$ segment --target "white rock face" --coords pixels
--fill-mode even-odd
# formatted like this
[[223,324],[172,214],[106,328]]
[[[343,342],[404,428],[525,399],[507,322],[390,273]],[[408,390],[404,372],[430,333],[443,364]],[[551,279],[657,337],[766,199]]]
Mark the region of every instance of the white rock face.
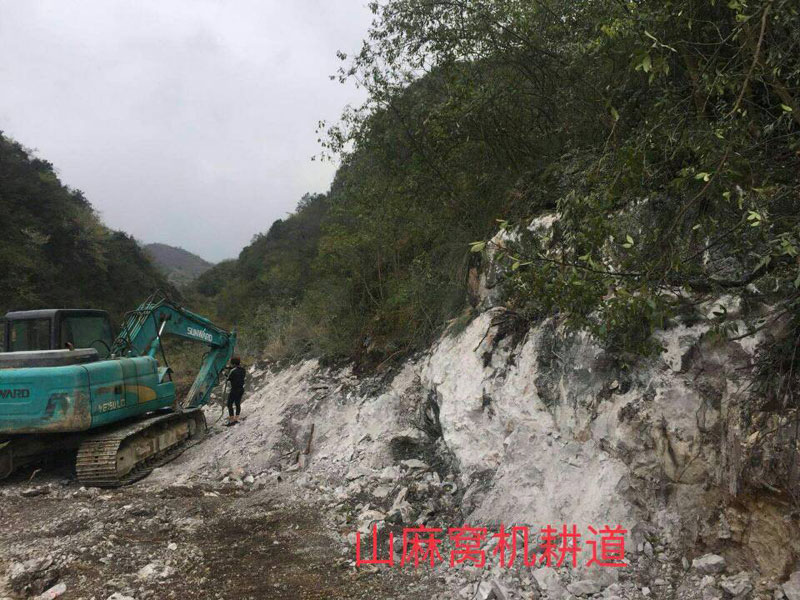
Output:
[[[532,329],[521,344],[513,348],[509,338],[498,339],[498,328],[491,325],[497,310],[481,314],[457,337],[443,337],[420,367],[422,386],[436,394],[445,445],[455,454],[466,486],[481,473],[491,473],[492,483],[466,496],[469,519],[478,522],[515,522],[535,525],[577,523],[586,526],[622,525],[628,530],[627,547],[642,534],[644,516],[635,504],[659,508],[646,518],[667,537],[698,533],[699,514],[711,505],[701,484],[714,477],[719,464],[718,447],[704,443],[706,432],[718,425],[727,398],[738,391],[739,378],[732,370],[731,352],[743,351],[737,347],[706,352],[705,376],[692,372],[696,346],[707,328],[680,326],[660,335],[668,352],[632,371],[615,369],[610,358],[584,336],[567,334],[551,319]],[[665,478],[681,486],[670,507],[645,494],[637,480]]]
[[[480,313],[459,335],[443,335],[428,353],[403,365],[389,381],[359,381],[349,369],[327,370],[312,360],[275,372],[255,368],[249,375],[256,388],[244,396],[243,421],[186,452],[179,460],[156,471],[151,477],[181,484],[201,473],[219,473],[265,485],[283,472],[299,473],[304,486],[326,495],[334,505],[358,497],[359,512],[377,510],[387,523],[424,521],[433,511],[419,501],[434,490],[446,493],[462,512],[465,523],[487,525],[578,526],[586,554],[592,536],[588,528],[623,527],[627,561],[637,561],[637,546],[649,561],[663,558],[663,548],[682,545],[686,555],[702,540],[708,548],[724,539],[747,546],[767,570],[781,571],[793,553],[756,531],[780,531],[780,517],[765,510],[756,521],[743,513],[720,514],[719,486],[736,487],[736,460],[718,441],[731,418],[726,410],[748,383],[742,374],[754,345],[705,343],[706,325],[678,325],[657,335],[666,352],[627,368],[583,335],[567,333],[556,319],[546,319],[515,339],[496,323],[507,316],[501,308]],[[607,586],[616,580],[618,569],[602,569],[602,575],[589,575],[581,566],[575,578]],[[556,574],[541,571],[537,579],[567,595]],[[716,573],[723,570],[701,559],[699,573]],[[379,518],[369,513],[356,527],[367,529]],[[208,422],[215,421],[219,407],[206,409]],[[443,462],[456,474],[446,481]]]
[[[493,314],[489,312],[479,317],[458,338],[445,338],[438,345],[424,367],[421,377],[425,387],[436,391],[440,399],[440,419],[446,444],[455,454],[464,473],[470,475],[487,470],[496,470],[493,487],[470,515],[470,520],[481,522],[507,521],[541,526],[568,522],[586,525],[624,524],[630,528],[636,521],[629,505],[620,499],[617,489],[623,482],[628,470],[624,463],[601,449],[591,431],[592,426],[602,435],[618,436],[616,419],[597,418],[591,423],[589,411],[573,405],[573,386],[587,396],[577,399],[591,401],[592,392],[600,392],[600,380],[593,385],[591,373],[581,363],[600,351],[590,346],[582,347],[576,361],[555,378],[551,368],[542,365],[540,350],[548,333],[545,325],[534,330],[514,356],[515,366],[504,369],[504,353],[495,351],[497,362],[484,367],[482,355],[490,349],[494,341],[490,326]],[[618,398],[608,410],[615,413],[624,403],[625,398]],[[539,383],[547,379],[546,399]]]

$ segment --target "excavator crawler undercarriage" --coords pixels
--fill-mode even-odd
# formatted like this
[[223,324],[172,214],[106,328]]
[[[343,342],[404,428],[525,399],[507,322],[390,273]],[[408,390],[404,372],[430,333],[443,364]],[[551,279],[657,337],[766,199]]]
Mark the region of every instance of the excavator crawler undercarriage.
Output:
[[173,459],[205,433],[206,427],[205,417],[200,409],[192,409],[181,412],[155,416],[130,425],[88,438],[81,443],[77,453],[76,470],[79,481],[85,485],[103,487],[115,487],[131,483],[146,476],[156,467]]

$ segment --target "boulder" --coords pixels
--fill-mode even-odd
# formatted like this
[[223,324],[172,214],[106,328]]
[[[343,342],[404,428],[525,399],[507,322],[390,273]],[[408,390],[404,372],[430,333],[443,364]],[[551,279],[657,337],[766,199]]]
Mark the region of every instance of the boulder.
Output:
[[576,596],[590,596],[601,591],[601,587],[597,582],[587,579],[571,582],[567,587],[567,590],[572,594]]
[[726,562],[723,557],[715,554],[707,554],[692,561],[692,568],[702,574],[708,574],[721,573],[725,568]]
[[149,563],[140,569],[137,573],[137,578],[144,580],[153,579],[157,577],[158,571],[158,566],[154,563]]
[[540,590],[547,593],[547,597],[556,600],[567,596],[567,590],[563,587],[556,571],[551,567],[541,567],[534,570],[532,574]]
[[380,500],[387,498],[392,491],[392,487],[388,486],[380,485],[375,487],[372,493],[373,497]]
[[495,600],[510,600],[512,596],[507,587],[497,580],[493,580],[491,583],[494,597]]
[[162,567],[157,563],[153,562],[148,564],[140,569],[137,573],[137,577],[142,580],[164,579],[174,574],[174,568],[167,566]]
[[400,462],[410,470],[427,470],[430,468],[428,464],[420,460],[416,459],[407,459]]
[[723,577],[719,584],[719,587],[728,594],[736,598],[748,596],[753,588],[749,573],[744,570],[736,575],[729,577]]
[[357,520],[358,529],[362,534],[371,533],[373,524],[382,522],[386,517],[385,513],[375,510],[368,509],[361,512]]
[[475,597],[479,600],[493,600],[494,596],[494,592],[490,583],[483,580],[478,586]]
[[400,490],[392,506],[389,511],[390,518],[391,521],[399,524],[412,522],[411,521],[413,514],[413,508],[409,502],[405,499],[409,489],[405,487]]
[[786,582],[781,586],[784,594],[788,600],[800,600],[800,571],[795,571]]
[[722,600],[722,594],[715,586],[710,586],[703,589],[702,594],[702,600]]
[[643,544],[643,552],[647,557],[652,558],[654,555],[654,551],[653,547],[651,543],[647,541],[646,540]]
[[51,557],[42,557],[14,563],[8,568],[8,580],[11,587],[14,591],[31,596],[37,596],[55,584],[58,579],[58,571],[53,566],[53,561]]
[[50,588],[38,596],[36,600],[53,600],[61,596],[66,592],[67,588],[65,583],[61,582]]
[[400,469],[396,466],[388,466],[381,471],[378,476],[382,481],[394,481],[399,480],[402,475]]

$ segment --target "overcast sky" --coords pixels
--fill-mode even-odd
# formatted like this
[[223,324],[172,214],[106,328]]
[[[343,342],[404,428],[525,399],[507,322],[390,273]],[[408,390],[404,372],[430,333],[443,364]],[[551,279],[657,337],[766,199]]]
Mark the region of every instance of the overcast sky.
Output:
[[355,52],[372,18],[364,0],[0,0],[0,130],[54,164],[64,184],[83,191],[110,227],[126,231],[144,242],[160,242],[180,246],[213,261],[236,256],[252,237],[292,210],[304,192],[327,192],[335,166],[310,160],[319,150],[315,130],[318,119],[336,120],[345,104],[361,101],[361,91],[329,79],[339,66],[336,51]]

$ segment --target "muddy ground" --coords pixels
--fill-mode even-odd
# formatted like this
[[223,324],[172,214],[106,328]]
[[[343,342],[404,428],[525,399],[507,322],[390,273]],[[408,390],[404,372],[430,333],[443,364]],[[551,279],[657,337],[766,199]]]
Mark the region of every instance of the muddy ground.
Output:
[[[125,488],[106,490],[82,488],[70,470],[67,460],[40,470],[27,469],[2,484],[0,494],[0,598],[27,598],[62,583],[67,588],[60,598],[104,600],[129,596],[138,600],[169,598],[258,599],[356,599],[433,597],[439,585],[430,574],[353,567],[354,551],[341,543],[349,531],[334,531],[322,505],[303,498],[301,492],[277,477],[251,485],[237,480],[221,481],[216,473],[206,481],[188,484],[164,484],[156,475]],[[190,449],[169,467],[174,470],[194,449]]]

